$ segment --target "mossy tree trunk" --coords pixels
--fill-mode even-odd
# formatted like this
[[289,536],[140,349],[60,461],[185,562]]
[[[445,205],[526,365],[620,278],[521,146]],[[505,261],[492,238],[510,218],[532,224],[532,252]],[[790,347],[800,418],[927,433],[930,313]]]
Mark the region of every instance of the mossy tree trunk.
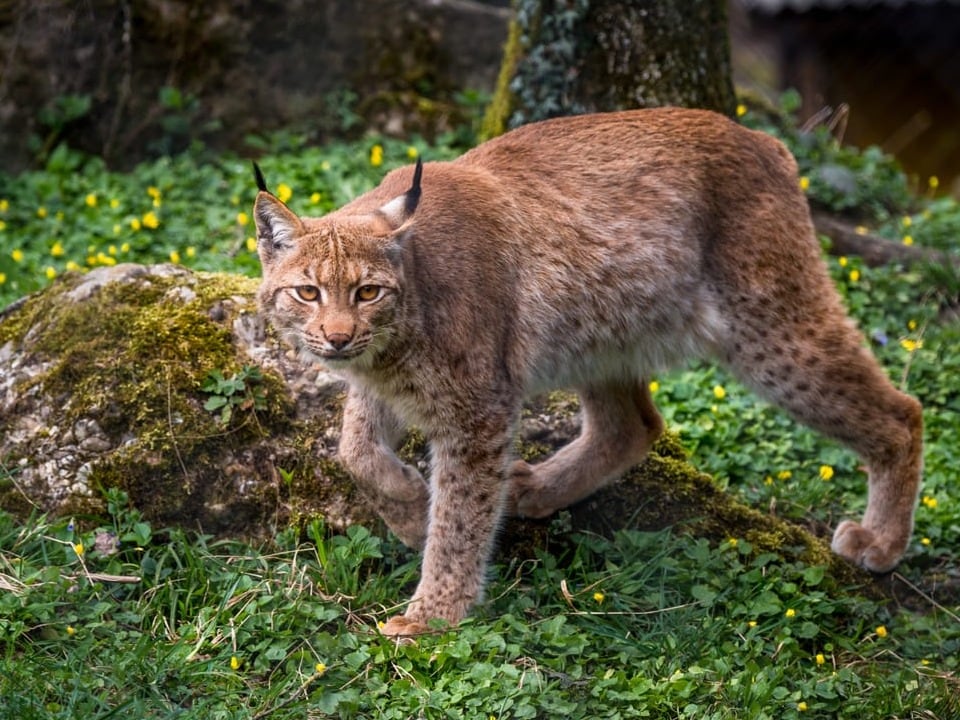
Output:
[[514,0],[515,13],[495,95],[484,123],[483,134],[489,138],[522,124],[561,115],[669,105],[706,108],[732,115],[735,105],[724,0]]

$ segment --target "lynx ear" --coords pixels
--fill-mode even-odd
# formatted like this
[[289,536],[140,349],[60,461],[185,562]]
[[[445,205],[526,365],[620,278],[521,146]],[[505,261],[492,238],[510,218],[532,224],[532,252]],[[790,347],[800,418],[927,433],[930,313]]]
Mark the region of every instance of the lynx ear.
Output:
[[262,192],[269,192],[263,175],[257,163],[253,160],[252,165],[253,167],[255,180],[258,190]]
[[395,230],[413,215],[418,205],[421,195],[421,181],[423,169],[422,160],[418,158],[415,169],[411,188],[405,193],[395,198],[381,207],[379,211],[387,220]]
[[257,228],[258,248],[262,263],[266,264],[273,260],[277,253],[292,248],[295,243],[296,238],[304,232],[303,224],[298,217],[284,205],[281,201],[265,190],[261,189],[256,198],[254,206],[254,220]]

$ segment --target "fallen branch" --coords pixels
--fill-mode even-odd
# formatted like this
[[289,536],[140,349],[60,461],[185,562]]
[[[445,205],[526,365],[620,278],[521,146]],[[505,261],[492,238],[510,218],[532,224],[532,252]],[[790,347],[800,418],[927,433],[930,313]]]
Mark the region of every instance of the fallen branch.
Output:
[[920,246],[906,245],[866,232],[849,222],[822,211],[814,210],[812,214],[814,225],[818,234],[825,235],[831,239],[830,255],[855,255],[861,257],[867,266],[874,267],[895,262],[909,265],[922,262],[941,264],[958,264],[958,259],[941,251]]

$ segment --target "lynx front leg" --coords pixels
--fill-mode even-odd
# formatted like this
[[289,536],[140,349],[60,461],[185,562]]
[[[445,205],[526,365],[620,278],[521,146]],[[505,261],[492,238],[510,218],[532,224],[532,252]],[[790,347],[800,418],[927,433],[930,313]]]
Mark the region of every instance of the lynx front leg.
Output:
[[515,463],[511,474],[512,486],[509,507],[511,512],[528,517],[545,517],[585,498],[642,460],[663,429],[663,422],[653,403],[647,383],[641,380],[631,379],[627,381],[598,383],[580,390],[582,413],[582,427],[580,436],[543,463],[531,466],[522,461]]
[[358,389],[351,388],[344,407],[344,417],[339,449],[341,459],[380,516],[388,526],[407,546],[418,550],[423,548],[426,540],[427,516],[429,493],[427,485],[420,473],[414,468],[401,462],[393,450],[402,435],[403,429],[394,414],[382,402]]
[[404,615],[390,619],[382,629],[385,635],[401,636],[421,634],[427,631],[430,619],[441,619],[452,624],[459,622],[482,596],[484,576],[496,529],[501,517],[506,484],[504,479],[510,440],[505,424],[495,434],[472,431],[433,440],[432,496],[429,533],[423,559],[421,580]]

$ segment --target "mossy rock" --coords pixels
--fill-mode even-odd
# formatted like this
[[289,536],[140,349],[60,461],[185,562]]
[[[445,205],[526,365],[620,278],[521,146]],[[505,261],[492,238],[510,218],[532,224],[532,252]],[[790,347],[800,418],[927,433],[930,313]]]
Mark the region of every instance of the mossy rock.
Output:
[[[0,334],[0,507],[23,514],[37,508],[52,514],[101,514],[105,488],[121,488],[150,521],[251,538],[266,536],[295,519],[323,515],[331,528],[375,520],[333,458],[343,386],[318,368],[303,367],[267,333],[255,310],[256,280],[230,275],[195,273],[178,266],[119,265],[82,275],[70,275],[3,312]],[[211,370],[228,377],[256,364],[264,369],[252,388],[262,397],[256,408],[238,405],[228,423],[203,407],[211,395],[201,388]]]

